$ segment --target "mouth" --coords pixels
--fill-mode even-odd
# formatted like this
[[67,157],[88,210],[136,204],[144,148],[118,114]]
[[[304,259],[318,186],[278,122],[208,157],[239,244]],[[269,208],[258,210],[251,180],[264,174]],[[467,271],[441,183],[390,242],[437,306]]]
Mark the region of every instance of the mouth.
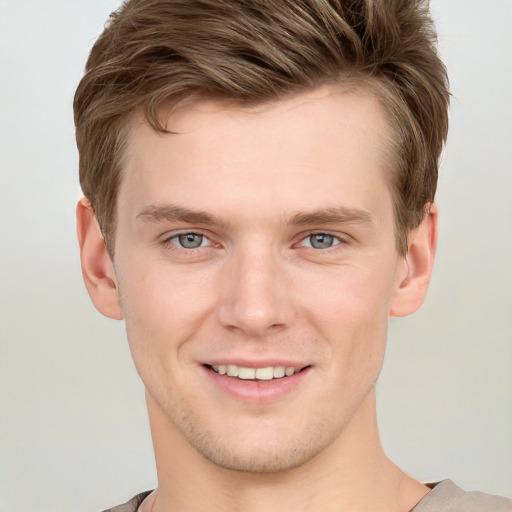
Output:
[[235,379],[253,381],[270,381],[280,379],[285,379],[299,373],[309,367],[278,366],[252,367],[246,367],[233,364],[216,364],[212,365],[205,365],[206,368],[220,375],[224,375]]
[[231,361],[225,363],[221,361],[212,362],[202,365],[204,371],[215,388],[239,401],[259,406],[269,404],[281,400],[300,389],[302,389],[303,383],[311,373],[312,365],[305,365],[297,364],[293,366],[293,362],[282,362],[274,365],[270,362],[260,362],[260,366],[244,364],[235,364]]

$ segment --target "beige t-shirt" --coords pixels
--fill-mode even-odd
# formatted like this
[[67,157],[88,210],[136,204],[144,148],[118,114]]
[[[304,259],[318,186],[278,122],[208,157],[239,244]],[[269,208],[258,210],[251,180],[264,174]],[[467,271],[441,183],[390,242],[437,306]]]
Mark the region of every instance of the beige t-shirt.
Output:
[[[469,492],[463,490],[457,486],[450,480],[444,480],[435,484],[426,484],[433,489],[415,506],[411,512],[512,512],[512,500],[506,498],[473,491]],[[146,492],[138,495],[128,502],[124,504],[104,511],[105,512],[136,512],[142,502],[151,492]]]
[[506,498],[473,491],[468,492],[455,485],[452,481],[447,479],[435,484],[426,484],[433,489],[415,506],[411,512],[512,512],[512,500]]

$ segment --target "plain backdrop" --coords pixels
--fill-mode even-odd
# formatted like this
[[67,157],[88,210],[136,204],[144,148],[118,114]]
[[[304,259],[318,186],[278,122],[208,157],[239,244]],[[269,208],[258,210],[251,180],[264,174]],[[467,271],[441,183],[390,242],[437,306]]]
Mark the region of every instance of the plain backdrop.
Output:
[[[0,512],[81,512],[101,510],[157,483],[142,388],[130,358],[122,324],[104,318],[93,309],[82,284],[74,228],[74,207],[80,195],[71,108],[73,92],[81,76],[88,51],[111,10],[120,3],[114,0],[0,0],[0,401]],[[436,0],[431,3],[440,38],[440,50],[449,68],[452,86],[451,130],[442,165],[438,201],[440,209],[440,242],[434,276],[427,301],[421,311],[411,317],[392,321],[384,370],[378,385],[379,412],[383,443],[390,457],[419,480],[430,481],[449,477],[465,488],[512,496],[512,113],[511,109],[512,71],[511,0]]]

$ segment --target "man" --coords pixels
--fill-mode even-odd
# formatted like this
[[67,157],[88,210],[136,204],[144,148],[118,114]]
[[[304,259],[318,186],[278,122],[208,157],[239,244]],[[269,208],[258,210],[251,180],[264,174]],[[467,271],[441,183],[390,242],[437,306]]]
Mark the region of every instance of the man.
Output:
[[462,491],[449,481],[425,485],[406,475],[385,456],[378,438],[374,388],[382,363],[389,317],[412,314],[422,303],[430,280],[437,237],[437,210],[434,201],[439,156],[447,133],[447,75],[435,49],[435,33],[424,1],[351,2],[319,0],[130,0],[117,11],[94,46],[74,101],[83,199],[76,210],[84,280],[95,306],[109,318],[124,319],[135,364],[145,386],[159,482],[157,488],[112,511],[280,510],[285,506],[297,511],[389,511],[512,510],[510,500]]

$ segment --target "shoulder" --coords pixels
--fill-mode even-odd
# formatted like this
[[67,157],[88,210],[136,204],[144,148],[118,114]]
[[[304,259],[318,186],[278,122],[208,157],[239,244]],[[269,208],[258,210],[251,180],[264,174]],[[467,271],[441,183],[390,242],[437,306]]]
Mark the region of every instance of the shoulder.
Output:
[[512,500],[503,497],[486,494],[481,492],[471,491],[465,491],[456,485],[450,480],[445,480],[436,484],[431,484],[432,489],[418,505],[410,512],[512,512]]
[[132,499],[125,503],[103,511],[104,512],[136,512],[141,504],[144,500],[152,491],[147,491],[134,496]]

